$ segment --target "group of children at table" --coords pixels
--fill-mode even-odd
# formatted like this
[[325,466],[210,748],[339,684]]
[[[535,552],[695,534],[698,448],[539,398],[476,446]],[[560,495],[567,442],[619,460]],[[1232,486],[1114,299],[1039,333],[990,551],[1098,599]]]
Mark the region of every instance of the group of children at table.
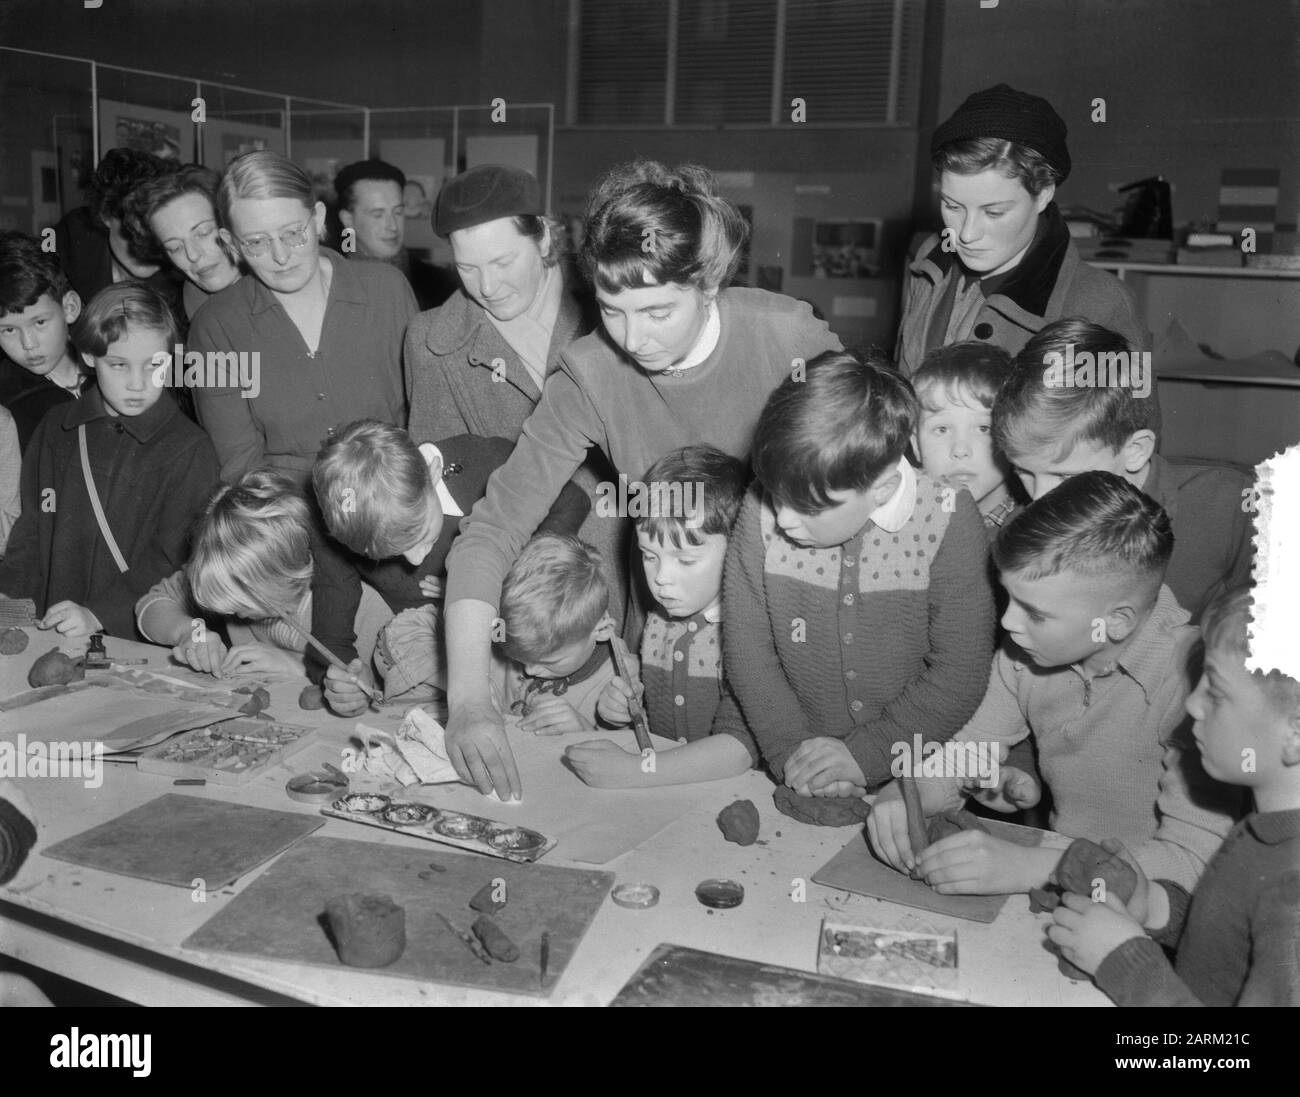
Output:
[[[883,358],[828,352],[795,369],[768,400],[753,438],[752,469],[707,444],[672,451],[644,472],[652,497],[690,501],[636,517],[636,542],[653,605],[642,625],[638,683],[616,676],[607,644],[617,633],[597,553],[575,537],[591,502],[570,484],[508,574],[500,603],[498,703],[529,733],[578,735],[627,725],[639,699],[656,734],[681,744],[646,757],[609,739],[583,739],[565,750],[574,772],[594,787],[628,787],[729,778],[762,763],[797,796],[823,800],[877,792],[867,831],[881,857],[945,892],[1022,893],[1049,883],[1059,855],[970,830],[912,850],[896,781],[896,744],[956,739],[1010,748],[1032,738],[1054,828],[1072,837],[1117,838],[1140,883],[1128,905],[1067,897],[1048,935],[1119,1002],[1300,1003],[1300,683],[1245,671],[1252,483],[1228,467],[1169,463],[1157,454],[1148,401],[1128,387],[1061,387],[1044,380],[1044,364],[1055,353],[1128,353],[1122,337],[1078,319],[1047,326],[1015,359],[985,342],[936,349],[909,380]],[[402,429],[365,420],[328,440],[315,465],[311,504],[277,473],[257,470],[219,489],[213,446],[150,378],[177,338],[167,310],[148,287],[128,282],[102,291],[76,316],[56,264],[27,263],[43,322],[29,335],[0,317],[0,341],[15,360],[70,353],[67,333],[99,381],[92,395],[36,428],[22,482],[22,511],[0,568],[0,592],[40,597],[47,626],[70,638],[102,629],[173,645],[177,659],[215,675],[303,670],[297,628],[313,624],[350,672],[307,661],[336,714],[361,712],[373,674],[354,656],[365,585],[377,591],[394,614],[374,646],[386,699],[438,704],[444,679],[440,605],[446,558],[459,526],[511,452],[508,442],[466,436],[418,446]],[[979,790],[955,776],[919,782],[931,815],[972,794],[1002,811],[1034,805],[1041,781],[1009,761],[996,788]],[[253,642],[226,646],[204,615],[249,620]],[[138,601],[121,580],[127,566],[162,579]],[[185,520],[197,508],[203,513],[188,550]],[[1154,942],[1179,942],[1173,969]],[[121,462],[124,431],[138,456]],[[1243,818],[1242,788],[1255,796]]]

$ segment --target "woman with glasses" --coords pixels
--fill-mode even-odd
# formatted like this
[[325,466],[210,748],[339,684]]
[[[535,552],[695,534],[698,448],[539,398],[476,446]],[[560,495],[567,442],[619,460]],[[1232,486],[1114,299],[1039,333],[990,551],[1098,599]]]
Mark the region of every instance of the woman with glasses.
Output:
[[192,352],[201,352],[203,370],[194,394],[200,420],[211,436],[221,462],[221,478],[228,482],[257,467],[278,468],[304,487],[319,447],[343,425],[364,417],[404,427],[406,418],[401,359],[404,329],[417,310],[414,296],[401,273],[385,264],[350,263],[320,243],[326,208],[314,199],[309,175],[277,152],[257,151],[238,157],[230,163],[216,194],[222,239],[245,261],[251,274],[216,294],[193,317],[185,362],[186,382],[192,374]]
[[127,200],[124,225],[134,237],[147,239],[164,253],[186,280],[182,295],[186,317],[192,319],[195,312],[209,297],[237,281],[241,275],[237,256],[220,236],[216,210],[216,195],[219,184],[219,175],[211,169],[187,164],[176,172],[151,181],[135,190]]

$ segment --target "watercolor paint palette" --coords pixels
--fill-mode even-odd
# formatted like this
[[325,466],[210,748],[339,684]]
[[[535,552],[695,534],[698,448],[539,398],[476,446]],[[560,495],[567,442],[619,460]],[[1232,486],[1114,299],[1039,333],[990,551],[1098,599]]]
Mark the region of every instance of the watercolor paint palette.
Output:
[[958,952],[956,932],[920,932],[839,922],[825,919],[822,925],[818,955],[818,973],[860,982],[958,999],[969,997],[958,988]]
[[411,801],[399,801],[376,793],[353,793],[320,810],[325,815],[401,833],[431,841],[519,863],[529,863],[539,859],[556,846],[558,840],[531,829],[460,812],[450,811]]
[[179,735],[149,749],[137,759],[139,771],[177,777],[200,778],[219,784],[242,784],[293,756],[308,745],[314,736],[314,728],[255,718],[236,718]]

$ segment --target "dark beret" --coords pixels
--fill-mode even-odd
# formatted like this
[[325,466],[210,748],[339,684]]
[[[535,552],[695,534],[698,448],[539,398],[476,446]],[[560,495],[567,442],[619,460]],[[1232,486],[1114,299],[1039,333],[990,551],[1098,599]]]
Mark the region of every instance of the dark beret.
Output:
[[517,168],[500,165],[480,165],[448,180],[440,190],[433,215],[433,227],[438,236],[446,238],[453,232],[503,218],[519,215],[540,215],[544,213],[539,183],[532,174]]
[[970,95],[953,114],[935,130],[931,143],[931,155],[937,157],[944,146],[959,141],[980,138],[994,138],[1016,142],[1037,151],[1057,173],[1059,183],[1068,176],[1071,166],[1066,140],[1067,125],[1046,99],[1016,90],[1005,84],[999,85]]

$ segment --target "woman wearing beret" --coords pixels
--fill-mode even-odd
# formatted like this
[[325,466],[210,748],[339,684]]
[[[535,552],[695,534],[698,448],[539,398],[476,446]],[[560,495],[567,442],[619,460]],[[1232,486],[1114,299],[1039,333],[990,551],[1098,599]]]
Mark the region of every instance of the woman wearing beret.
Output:
[[1148,332],[1138,316],[1131,292],[1115,276],[1083,263],[1053,198],[1070,170],[1065,123],[1046,100],[1001,85],[973,94],[932,135],[932,160],[939,173],[941,213],[946,233],[929,237],[920,246],[906,276],[902,319],[896,356],[902,370],[910,376],[932,348],[970,339],[989,341],[1015,355],[1040,328],[1061,317],[1082,317],[1118,332],[1137,348],[1149,346]]
[[672,170],[651,161],[618,167],[598,184],[589,201],[582,257],[601,311],[602,328],[574,342],[560,357],[510,459],[492,477],[486,494],[468,518],[448,560],[447,611],[450,718],[447,735],[448,755],[462,778],[507,799],[522,792],[511,748],[488,692],[489,654],[502,580],[564,484],[593,446],[603,452],[618,473],[637,482],[657,459],[682,446],[707,442],[740,459],[749,455],[754,428],[768,396],[799,362],[840,347],[839,339],[801,301],[760,290],[725,287],[735,271],[747,229],[737,209],[718,194],[711,174],[695,165]]
[[326,207],[314,199],[310,177],[300,167],[277,153],[257,150],[234,159],[226,170],[217,193],[222,237],[247,263],[250,274],[212,296],[193,318],[186,352],[200,352],[208,364],[226,363],[226,383],[195,388],[195,406],[220,458],[222,479],[230,483],[252,468],[269,467],[285,472],[301,487],[306,484],[319,447],[340,427],[364,417],[404,427],[406,418],[401,359],[404,330],[416,311],[415,297],[399,271],[383,263],[346,263],[339,254],[320,245]]

